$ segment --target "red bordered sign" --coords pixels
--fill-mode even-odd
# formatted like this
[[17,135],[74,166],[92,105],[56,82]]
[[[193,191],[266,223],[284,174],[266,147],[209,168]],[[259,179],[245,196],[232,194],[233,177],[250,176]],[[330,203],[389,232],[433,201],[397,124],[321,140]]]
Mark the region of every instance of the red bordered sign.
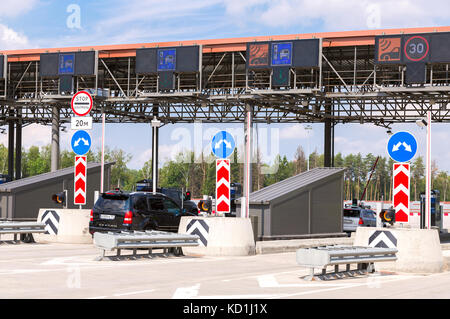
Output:
[[79,91],[81,92],[78,92],[72,97],[71,104],[72,111],[78,116],[84,116],[88,114],[92,109],[93,105],[93,101],[92,97],[88,92],[84,91]]

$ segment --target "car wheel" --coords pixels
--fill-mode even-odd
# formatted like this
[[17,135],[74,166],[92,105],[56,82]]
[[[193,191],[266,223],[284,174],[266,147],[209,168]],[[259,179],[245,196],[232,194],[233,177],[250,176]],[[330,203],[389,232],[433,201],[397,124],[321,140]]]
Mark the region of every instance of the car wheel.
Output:
[[171,249],[171,251],[174,255],[178,257],[178,256],[182,256],[184,255],[181,247],[175,247]]
[[33,243],[35,242],[33,237],[31,233],[24,233],[26,234],[21,234],[20,236],[20,240],[25,243]]

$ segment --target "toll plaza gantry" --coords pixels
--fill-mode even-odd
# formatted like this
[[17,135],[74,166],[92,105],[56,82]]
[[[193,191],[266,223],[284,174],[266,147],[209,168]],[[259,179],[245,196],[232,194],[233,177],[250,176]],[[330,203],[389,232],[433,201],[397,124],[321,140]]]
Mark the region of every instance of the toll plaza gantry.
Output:
[[[244,122],[246,149],[250,149],[252,123],[324,123],[324,166],[333,166],[334,141],[334,126],[339,123],[371,123],[389,129],[392,123],[411,122],[423,117],[431,109],[433,122],[450,122],[449,86],[450,44],[450,26],[440,27],[377,30],[250,37],[244,38],[116,45],[0,51],[0,101],[1,105],[0,126],[8,125],[9,177],[14,177],[14,143],[16,148],[15,165],[16,170],[15,179],[20,178],[21,162],[21,128],[32,123],[52,125],[52,171],[58,167],[59,131],[62,125],[69,122],[71,114],[70,99],[75,92],[82,90],[89,91],[95,100],[91,114],[95,122],[100,122],[104,113],[108,123],[148,123],[157,118],[162,124],[203,122],[208,123]],[[245,169],[249,172],[251,153],[247,152]],[[244,182],[244,194],[248,194],[249,189],[249,176]],[[158,128],[153,130],[157,137]]]

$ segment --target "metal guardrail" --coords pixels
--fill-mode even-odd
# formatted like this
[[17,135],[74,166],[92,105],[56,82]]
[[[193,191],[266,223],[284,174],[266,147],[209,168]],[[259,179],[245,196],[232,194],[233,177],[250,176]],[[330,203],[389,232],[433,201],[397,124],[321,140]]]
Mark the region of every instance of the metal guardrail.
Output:
[[[334,246],[327,246],[301,249],[297,250],[296,257],[297,263],[301,266],[310,268],[310,275],[304,278],[307,280],[312,280],[316,278],[321,280],[325,279],[342,278],[345,276],[353,276],[357,274],[365,274],[375,271],[374,262],[392,261],[396,260],[397,248],[366,247],[339,245]],[[327,274],[326,267],[335,265],[335,273]],[[314,268],[322,269],[322,274],[318,276],[314,275]],[[346,272],[339,272],[339,265],[346,264]],[[357,264],[357,270],[351,272],[350,267],[351,264]]]
[[133,249],[133,257],[137,257],[136,253],[138,249],[147,249],[149,255],[152,255],[152,249],[163,249],[165,255],[169,249],[173,249],[175,255],[182,255],[181,247],[192,246],[199,246],[198,242],[199,236],[196,235],[182,234],[158,231],[143,231],[123,232],[114,232],[102,233],[98,232],[94,233],[94,245],[101,249],[101,254],[96,260],[102,260],[108,256],[105,256],[106,251],[118,250],[115,257],[120,257],[122,249]]
[[0,235],[5,234],[14,234],[14,241],[18,240],[17,239],[17,235],[20,234],[44,233],[46,232],[45,228],[47,224],[39,222],[0,222]]

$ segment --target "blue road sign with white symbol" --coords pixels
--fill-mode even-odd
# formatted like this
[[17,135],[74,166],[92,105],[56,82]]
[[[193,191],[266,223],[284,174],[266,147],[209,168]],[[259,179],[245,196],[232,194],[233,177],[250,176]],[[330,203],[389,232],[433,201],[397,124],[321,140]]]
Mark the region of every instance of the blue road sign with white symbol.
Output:
[[176,49],[159,49],[158,52],[158,65],[157,70],[160,71],[164,71],[175,70],[176,66]]
[[74,72],[75,55],[73,54],[60,54],[59,57],[59,74],[73,74]]
[[272,46],[272,58],[271,60],[272,66],[291,65],[292,63],[292,43],[288,42],[290,43],[273,43]]
[[387,146],[387,150],[389,155],[394,161],[401,162],[407,162],[411,160],[415,155],[417,151],[417,142],[414,136],[410,133],[405,131],[401,131],[396,133],[391,136],[388,142]]
[[91,138],[88,132],[87,132],[83,130],[77,130],[73,135],[71,141],[71,146],[74,153],[78,155],[82,155],[86,154],[89,150],[91,146]]
[[230,156],[234,150],[235,148],[235,143],[234,139],[232,135],[226,131],[220,131],[213,137],[211,147],[212,147],[212,151],[216,157],[222,158],[224,159]]

